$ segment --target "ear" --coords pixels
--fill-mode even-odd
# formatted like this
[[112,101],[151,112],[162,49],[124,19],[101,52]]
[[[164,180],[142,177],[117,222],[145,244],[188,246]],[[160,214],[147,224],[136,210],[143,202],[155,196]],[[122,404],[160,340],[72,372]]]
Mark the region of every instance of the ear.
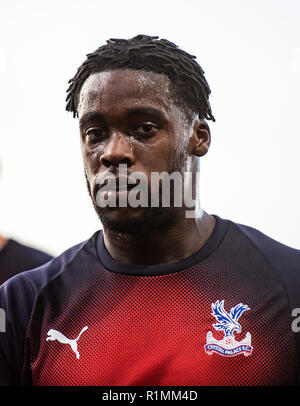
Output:
[[193,124],[193,131],[192,135],[190,139],[190,153],[193,155],[200,157],[205,155],[208,151],[210,145],[211,139],[210,129],[208,125],[205,120],[202,120],[196,119]]

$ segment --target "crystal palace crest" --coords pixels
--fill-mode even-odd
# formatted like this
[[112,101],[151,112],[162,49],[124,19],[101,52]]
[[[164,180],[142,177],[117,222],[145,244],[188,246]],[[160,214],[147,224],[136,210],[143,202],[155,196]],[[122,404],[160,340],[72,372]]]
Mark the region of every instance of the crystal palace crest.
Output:
[[204,348],[206,353],[210,355],[214,352],[223,356],[235,356],[241,354],[248,356],[252,353],[253,348],[251,345],[251,334],[247,332],[243,340],[239,341],[235,340],[234,331],[241,334],[242,328],[238,320],[244,311],[251,309],[248,306],[241,303],[237,304],[235,307],[231,308],[230,313],[227,313],[224,308],[224,299],[220,303],[218,299],[216,302],[211,305],[212,310],[212,314],[216,319],[217,323],[213,324],[213,326],[216,330],[225,332],[222,340],[216,340],[213,336],[213,334],[210,330],[207,334],[207,339]]

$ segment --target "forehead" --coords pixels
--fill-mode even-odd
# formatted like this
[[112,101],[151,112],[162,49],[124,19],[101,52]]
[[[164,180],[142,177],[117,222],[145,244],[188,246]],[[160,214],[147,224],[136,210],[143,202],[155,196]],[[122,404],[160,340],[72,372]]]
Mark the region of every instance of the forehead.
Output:
[[171,114],[174,103],[170,95],[170,81],[166,75],[149,72],[123,69],[101,72],[90,75],[83,84],[79,95],[78,108],[78,116],[81,116],[89,111],[97,111],[116,110],[124,108],[132,108],[144,106],[160,108]]

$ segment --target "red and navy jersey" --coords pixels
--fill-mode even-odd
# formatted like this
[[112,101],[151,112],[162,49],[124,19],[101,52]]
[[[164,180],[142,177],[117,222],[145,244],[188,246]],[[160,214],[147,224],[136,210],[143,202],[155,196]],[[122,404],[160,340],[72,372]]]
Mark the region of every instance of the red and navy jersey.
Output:
[[292,328],[292,309],[300,306],[300,252],[275,241],[256,230],[215,216],[217,221],[213,232],[203,247],[193,255],[177,262],[148,266],[119,263],[112,258],[106,249],[102,231],[98,231],[88,240],[72,248],[43,266],[16,276],[1,286],[0,307],[6,311],[6,332],[0,332],[0,384],[5,385],[63,386],[67,385],[132,386],[291,385],[299,383],[300,361],[299,338]]

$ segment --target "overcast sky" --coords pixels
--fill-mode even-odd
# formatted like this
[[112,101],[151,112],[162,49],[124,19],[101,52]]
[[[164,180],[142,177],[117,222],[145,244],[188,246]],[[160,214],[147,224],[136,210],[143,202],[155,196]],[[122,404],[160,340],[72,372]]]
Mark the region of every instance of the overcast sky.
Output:
[[299,191],[300,155],[299,133],[300,129],[300,0],[186,0],[116,1],[88,0],[30,1],[2,0],[0,14],[0,71],[1,75],[0,122],[0,233],[56,254],[90,237],[100,226],[87,193],[83,173],[77,122],[65,109],[67,82],[75,73],[87,53],[92,52],[110,38],[128,38],[141,33],[167,38],[185,50],[197,56],[212,90],[211,103],[216,122],[210,123],[212,142],[209,153],[201,159],[201,199],[203,208],[210,213],[258,228],[266,234],[290,246],[300,248],[300,195]]

